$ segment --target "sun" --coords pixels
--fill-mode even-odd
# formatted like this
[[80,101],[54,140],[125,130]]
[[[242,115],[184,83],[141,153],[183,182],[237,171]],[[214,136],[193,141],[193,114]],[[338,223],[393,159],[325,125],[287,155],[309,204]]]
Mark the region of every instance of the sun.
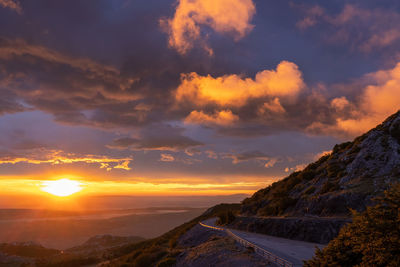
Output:
[[77,181],[66,179],[59,179],[61,180],[49,181],[44,181],[42,184],[41,190],[56,196],[62,197],[69,196],[82,190],[81,183]]

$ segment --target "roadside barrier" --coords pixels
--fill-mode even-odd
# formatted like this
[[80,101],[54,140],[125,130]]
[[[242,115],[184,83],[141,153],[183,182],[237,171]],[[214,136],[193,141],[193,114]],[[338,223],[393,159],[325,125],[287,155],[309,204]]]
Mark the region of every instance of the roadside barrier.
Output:
[[254,244],[238,236],[228,229],[207,225],[201,222],[199,222],[200,225],[204,227],[219,231],[223,231],[233,238],[240,244],[245,247],[252,247],[256,253],[265,258],[269,261],[283,267],[294,267],[293,263],[290,262]]

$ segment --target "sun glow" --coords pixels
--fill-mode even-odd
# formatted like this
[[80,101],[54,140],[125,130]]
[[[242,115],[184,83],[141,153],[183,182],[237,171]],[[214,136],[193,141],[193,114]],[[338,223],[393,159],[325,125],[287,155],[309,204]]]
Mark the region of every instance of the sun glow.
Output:
[[42,184],[41,190],[56,196],[65,197],[65,196],[69,196],[82,190],[81,183],[77,181],[66,179],[59,179],[61,180],[49,181],[44,181]]

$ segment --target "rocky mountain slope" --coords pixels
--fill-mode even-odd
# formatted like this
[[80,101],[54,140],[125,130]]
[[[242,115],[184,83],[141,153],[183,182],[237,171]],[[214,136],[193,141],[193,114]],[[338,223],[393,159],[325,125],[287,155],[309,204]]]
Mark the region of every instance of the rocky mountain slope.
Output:
[[252,197],[245,199],[242,203],[241,214],[247,216],[305,216],[309,215],[345,217],[350,216],[350,209],[361,211],[371,204],[373,197],[381,194],[389,185],[400,181],[400,111],[386,119],[382,124],[363,135],[356,138],[351,142],[343,143],[335,146],[330,154],[323,156],[317,161],[308,165],[303,171],[296,172],[284,179],[256,192]]
[[221,204],[208,209],[205,213],[157,238],[139,243],[133,246],[129,252],[122,256],[103,263],[101,266],[105,267],[134,266],[140,267],[159,266],[226,266],[267,266],[265,260],[256,255],[253,251],[245,249],[235,243],[233,239],[227,238],[212,230],[199,226],[198,223],[207,219],[215,217],[219,214],[229,210],[239,212],[240,204]]

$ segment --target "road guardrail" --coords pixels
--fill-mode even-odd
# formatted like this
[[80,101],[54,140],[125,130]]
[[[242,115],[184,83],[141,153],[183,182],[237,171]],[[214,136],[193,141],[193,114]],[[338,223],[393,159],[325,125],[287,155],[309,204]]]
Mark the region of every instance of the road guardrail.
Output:
[[228,229],[207,225],[201,222],[199,222],[200,225],[204,227],[219,231],[223,231],[233,238],[240,244],[245,247],[252,247],[257,254],[267,259],[267,260],[276,264],[283,267],[294,267],[294,264],[258,246],[248,241],[233,233],[233,232]]

